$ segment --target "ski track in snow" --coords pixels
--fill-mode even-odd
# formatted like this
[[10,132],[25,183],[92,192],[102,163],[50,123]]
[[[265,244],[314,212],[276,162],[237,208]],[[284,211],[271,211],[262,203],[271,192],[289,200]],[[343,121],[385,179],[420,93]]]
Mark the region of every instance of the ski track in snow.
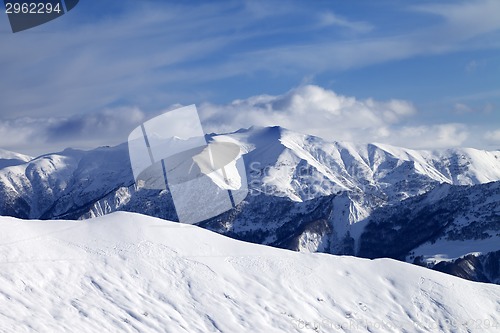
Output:
[[114,213],[106,216],[85,221],[27,221],[0,216],[0,332],[385,332],[498,332],[500,327],[492,327],[493,323],[500,323],[500,285],[475,283],[412,265],[387,259],[371,260],[322,254],[305,254],[236,241],[194,226],[175,223],[131,213]]

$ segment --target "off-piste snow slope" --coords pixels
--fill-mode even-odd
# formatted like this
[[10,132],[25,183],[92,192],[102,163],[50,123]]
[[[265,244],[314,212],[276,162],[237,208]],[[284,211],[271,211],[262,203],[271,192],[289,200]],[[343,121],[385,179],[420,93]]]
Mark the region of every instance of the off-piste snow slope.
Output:
[[413,265],[389,259],[372,260],[316,253],[302,253],[238,241],[195,226],[180,224],[132,213],[119,212],[86,221],[30,221],[0,216],[0,332],[284,332],[500,332],[500,286],[469,281]]

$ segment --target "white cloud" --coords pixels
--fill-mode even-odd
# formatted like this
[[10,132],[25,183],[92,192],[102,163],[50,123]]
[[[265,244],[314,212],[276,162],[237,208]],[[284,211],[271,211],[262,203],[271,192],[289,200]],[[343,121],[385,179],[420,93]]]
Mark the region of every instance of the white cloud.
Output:
[[439,148],[459,146],[463,144],[469,136],[467,126],[460,124],[443,124],[437,125],[403,126],[406,120],[417,114],[417,110],[410,102],[401,100],[377,101],[372,99],[362,100],[337,94],[332,91],[313,85],[304,85],[279,96],[264,95],[254,96],[247,99],[234,101],[226,105],[203,104],[200,108],[201,117],[206,130],[217,132],[227,132],[254,125],[265,126],[277,125],[300,132],[319,136],[331,140],[362,142],[378,142],[414,148]]
[[420,149],[441,148],[445,148],[462,146],[469,137],[469,132],[467,126],[460,124],[455,124],[452,123],[448,124],[431,125],[413,126],[407,126],[397,129],[396,128],[389,139],[392,142],[386,142],[395,145]]
[[468,62],[465,67],[465,71],[468,73],[472,73],[476,71],[479,65],[477,61],[475,60],[471,60],[473,61]]
[[484,138],[489,142],[492,144],[500,144],[500,129],[496,130],[489,131],[484,134]]
[[[234,101],[224,105],[205,103],[198,107],[205,132],[229,132],[252,126],[280,126],[299,132],[319,136],[329,140],[361,142],[359,143],[377,142],[412,148],[441,148],[463,146],[471,142],[478,148],[488,148],[488,143],[500,141],[500,130],[486,133],[480,141],[481,135],[471,135],[467,125],[454,123],[409,126],[408,122],[417,123],[419,114],[413,104],[407,101],[394,99],[383,101],[368,99],[363,100],[338,94],[333,91],[314,85],[303,85],[280,95],[258,95]],[[65,117],[38,118],[24,117],[12,120],[0,121],[1,148],[17,151],[34,155],[63,149],[69,147],[90,149],[104,144],[111,145],[125,142],[130,131],[146,119],[146,115],[137,107],[121,107],[123,108],[105,109],[96,113]],[[181,106],[173,105],[170,109]]]
[[1,147],[10,150],[34,155],[61,150],[68,147],[87,149],[91,149],[104,144],[109,145],[118,144],[126,141],[129,132],[145,119],[144,113],[136,107],[122,107],[111,109],[104,109],[97,113],[76,115],[69,117],[59,117],[41,118],[23,117],[11,120],[0,120],[0,129]]
[[338,26],[349,30],[356,33],[365,33],[369,32],[375,28],[370,23],[359,21],[353,21],[343,17],[339,16],[332,12],[325,12],[320,15],[319,21],[321,26]]
[[473,110],[471,107],[464,103],[455,103],[454,108],[454,112],[457,114],[462,114],[474,112],[474,108]]
[[458,102],[454,104],[453,108],[453,112],[458,115],[475,113],[478,114],[488,114],[495,110],[495,105],[491,103],[487,103],[481,106],[475,106],[473,107],[469,105],[462,102]]
[[[196,67],[181,70],[182,66],[205,57],[209,57],[232,42],[244,39],[246,34],[230,35],[228,29],[241,29],[250,18],[243,19],[243,12],[225,16],[218,13],[227,10],[228,4],[210,4],[195,6],[179,6],[157,3],[153,6],[146,2],[125,2],[123,6],[123,13],[107,17],[64,26],[67,20],[57,20],[36,30],[29,30],[20,34],[0,33],[0,44],[9,46],[0,51],[0,62],[3,78],[0,82],[0,119],[15,112],[19,116],[63,116],[69,113],[77,114],[92,111],[131,97],[142,105],[154,102],[156,108],[184,97],[191,98],[194,94],[186,93],[175,86],[200,79],[202,70]],[[170,84],[170,89],[164,88]]]
[[456,33],[456,37],[463,40],[474,37],[478,35],[494,31],[500,29],[500,22],[498,19],[498,13],[500,10],[500,2],[496,0],[474,0],[472,1],[466,1],[443,3],[430,3],[414,7],[415,10],[424,12],[440,16],[445,20],[446,24],[443,26],[447,31]]
[[[283,67],[314,71],[337,70],[346,70],[396,60],[405,59],[421,55],[444,54],[463,50],[478,49],[496,49],[500,47],[499,39],[500,21],[497,14],[500,10],[500,1],[492,0],[477,0],[466,2],[456,2],[436,5],[431,4],[409,7],[410,11],[434,15],[440,18],[439,23],[431,24],[406,32],[386,32],[370,38],[355,38],[348,40],[330,40],[318,42],[280,46],[271,49],[259,50],[250,53],[240,61],[240,66],[246,66],[251,59],[259,59],[258,69],[278,70]],[[332,22],[339,21],[333,16]]]
[[370,99],[360,101],[353,97],[339,95],[332,91],[313,85],[306,85],[291,90],[283,95],[276,96],[264,95],[254,96],[244,100],[237,100],[227,105],[203,104],[200,108],[201,117],[209,130],[228,131],[253,125],[264,126],[279,125],[290,129],[323,137],[350,140],[355,139],[356,131],[378,131],[383,128],[415,113],[415,109],[411,103],[399,100],[391,100],[383,102]]
[[47,123],[51,120],[45,119],[42,121],[26,117],[27,118],[20,118],[12,120],[4,120],[0,121],[0,129],[1,147],[16,151],[19,148],[26,148],[27,145],[36,143],[39,129],[41,127],[47,126]]
[[[500,1],[491,0],[475,1],[411,7],[409,16],[416,10],[438,16],[439,22],[407,31],[377,30],[377,34],[371,35],[372,25],[330,12],[321,13],[313,6],[287,0],[286,5],[279,1],[246,1],[244,6],[231,2],[212,2],[200,5],[139,2],[125,2],[120,14],[98,19],[85,19],[77,22],[60,19],[39,29],[15,35],[7,33],[0,34],[0,44],[7,45],[0,53],[3,79],[0,83],[0,119],[11,117],[14,112],[19,116],[61,116],[92,111],[123,101],[149,109],[157,109],[175,102],[198,102],[213,93],[212,82],[222,79],[249,75],[259,78],[263,75],[277,73],[285,78],[333,70],[343,70],[421,55],[438,54],[473,48],[499,48],[498,38]],[[363,38],[329,38],[316,24],[319,15],[323,24],[363,33]],[[302,34],[300,38],[288,38],[298,33]],[[302,21],[297,22],[289,17],[300,17]],[[0,20],[7,27],[6,16]],[[280,43],[267,43],[276,40]]]

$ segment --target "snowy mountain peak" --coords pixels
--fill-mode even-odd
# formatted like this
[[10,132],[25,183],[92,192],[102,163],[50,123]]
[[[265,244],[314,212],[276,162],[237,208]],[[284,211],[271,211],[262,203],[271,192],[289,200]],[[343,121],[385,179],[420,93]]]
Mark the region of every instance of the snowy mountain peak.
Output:
[[500,151],[491,152],[467,148],[429,151],[420,151],[379,144],[358,144],[347,142],[329,142],[317,137],[297,133],[278,127],[254,128],[229,134],[248,150],[247,163],[254,174],[266,173],[261,181],[265,191],[272,191],[275,195],[288,197],[296,201],[308,200],[315,197],[333,194],[346,190],[357,191],[382,191],[391,196],[397,195],[406,197],[421,193],[416,187],[407,189],[409,193],[399,189],[394,190],[396,185],[401,186],[413,180],[460,185],[470,185],[500,180]]

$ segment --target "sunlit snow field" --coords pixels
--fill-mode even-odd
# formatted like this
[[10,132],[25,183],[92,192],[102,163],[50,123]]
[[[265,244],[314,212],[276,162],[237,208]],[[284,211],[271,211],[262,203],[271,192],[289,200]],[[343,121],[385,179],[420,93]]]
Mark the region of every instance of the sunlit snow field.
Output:
[[500,330],[495,324],[500,322],[500,286],[472,282],[394,260],[369,260],[320,254],[305,254],[237,241],[194,226],[175,223],[131,213],[114,213],[107,216],[85,221],[27,221],[0,216],[0,332],[322,332],[495,332]]

